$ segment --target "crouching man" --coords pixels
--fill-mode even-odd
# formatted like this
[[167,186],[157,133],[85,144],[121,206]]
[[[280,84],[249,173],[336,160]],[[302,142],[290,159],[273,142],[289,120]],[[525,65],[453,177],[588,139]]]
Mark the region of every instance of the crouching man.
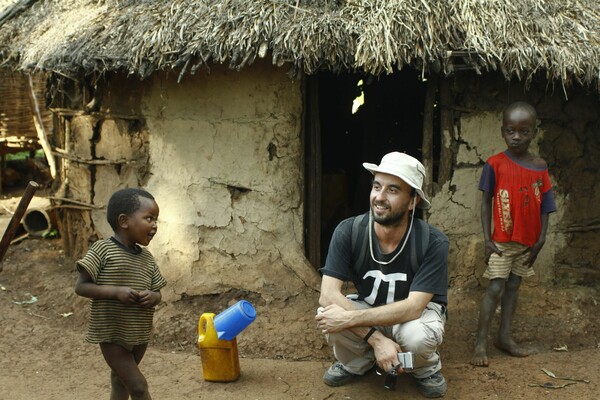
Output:
[[[370,197],[370,209],[368,213],[341,221],[334,233],[322,272],[320,304],[316,317],[317,324],[332,347],[336,361],[325,373],[323,380],[329,386],[340,386],[369,371],[376,365],[383,371],[403,372],[398,359],[398,352],[410,352],[414,354],[413,369],[405,371],[413,376],[421,394],[429,398],[445,396],[447,385],[441,371],[441,362],[438,348],[442,342],[446,317],[448,276],[447,261],[449,243],[445,235],[419,218],[414,218],[415,207],[427,209],[430,205],[422,190],[425,173],[423,165],[416,159],[404,153],[392,152],[382,158],[380,165],[364,163],[364,167],[374,175]],[[357,295],[347,297],[343,292],[343,284],[348,281],[353,282]]]

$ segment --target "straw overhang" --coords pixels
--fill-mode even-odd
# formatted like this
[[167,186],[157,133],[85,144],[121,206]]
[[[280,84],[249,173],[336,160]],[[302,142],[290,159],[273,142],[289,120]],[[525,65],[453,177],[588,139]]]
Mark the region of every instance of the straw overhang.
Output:
[[585,84],[598,83],[600,71],[600,4],[597,0],[521,1],[497,0],[338,0],[221,0],[174,0],[170,1],[134,0],[22,0],[17,2],[4,0],[13,13],[0,21],[0,61],[18,70],[48,70],[66,74],[75,74],[124,70],[144,78],[156,70],[177,69],[183,74],[213,63],[228,63],[231,68],[241,69],[259,57],[269,57],[277,66],[289,62],[294,69],[312,73],[322,69],[359,71],[375,75],[391,72],[406,65],[411,65],[426,74],[432,69],[447,74],[466,68],[480,72],[499,69],[508,77],[529,78],[538,71],[544,71],[549,79],[567,82],[575,80]]

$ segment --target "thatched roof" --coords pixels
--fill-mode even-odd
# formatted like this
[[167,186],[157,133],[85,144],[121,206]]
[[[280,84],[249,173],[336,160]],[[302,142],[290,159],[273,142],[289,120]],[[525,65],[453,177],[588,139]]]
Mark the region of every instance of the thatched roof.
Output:
[[211,63],[227,63],[233,68],[241,68],[260,57],[268,57],[277,65],[290,62],[294,69],[312,73],[320,69],[360,71],[371,74],[389,73],[408,64],[426,73],[431,69],[449,73],[460,68],[471,68],[480,71],[500,69],[508,77],[526,79],[538,71],[545,71],[549,78],[568,82],[574,79],[585,84],[598,84],[600,73],[600,2],[596,0],[233,0],[22,0],[1,0],[9,5],[0,16],[0,61],[17,69],[39,69],[75,74],[123,69],[144,78],[156,69],[173,69],[186,73]]

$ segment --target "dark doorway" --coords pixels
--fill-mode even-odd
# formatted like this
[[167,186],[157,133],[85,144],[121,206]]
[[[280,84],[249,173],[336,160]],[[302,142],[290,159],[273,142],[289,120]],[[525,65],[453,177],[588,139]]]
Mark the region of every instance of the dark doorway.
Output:
[[[311,204],[318,209],[320,227],[318,249],[314,249],[311,261],[316,268],[321,267],[324,262],[331,237],[337,224],[347,217],[365,212],[369,206],[368,199],[372,175],[361,166],[363,162],[379,163],[383,155],[392,151],[401,151],[421,159],[423,120],[423,110],[427,85],[414,70],[405,69],[396,73],[375,78],[354,74],[338,74],[324,72],[312,77],[313,83],[308,86],[319,93],[313,97],[312,110],[319,122],[313,141],[318,141],[319,151],[311,156],[314,162],[319,163],[320,187],[316,192],[321,200]],[[361,96],[362,91],[364,102],[353,114],[353,101]],[[307,237],[307,246],[317,246],[314,237]],[[307,163],[312,162],[310,153],[307,157]],[[309,106],[307,114],[311,114]]]

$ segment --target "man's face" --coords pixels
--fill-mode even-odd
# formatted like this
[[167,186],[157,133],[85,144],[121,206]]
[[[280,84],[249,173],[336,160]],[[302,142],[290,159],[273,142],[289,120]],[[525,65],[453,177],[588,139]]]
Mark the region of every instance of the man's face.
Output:
[[414,189],[398,177],[392,175],[381,173],[376,173],[374,178],[370,195],[370,204],[375,222],[385,226],[399,225],[405,222],[408,216],[407,211],[411,211],[417,205],[412,202],[418,196],[413,197]]

